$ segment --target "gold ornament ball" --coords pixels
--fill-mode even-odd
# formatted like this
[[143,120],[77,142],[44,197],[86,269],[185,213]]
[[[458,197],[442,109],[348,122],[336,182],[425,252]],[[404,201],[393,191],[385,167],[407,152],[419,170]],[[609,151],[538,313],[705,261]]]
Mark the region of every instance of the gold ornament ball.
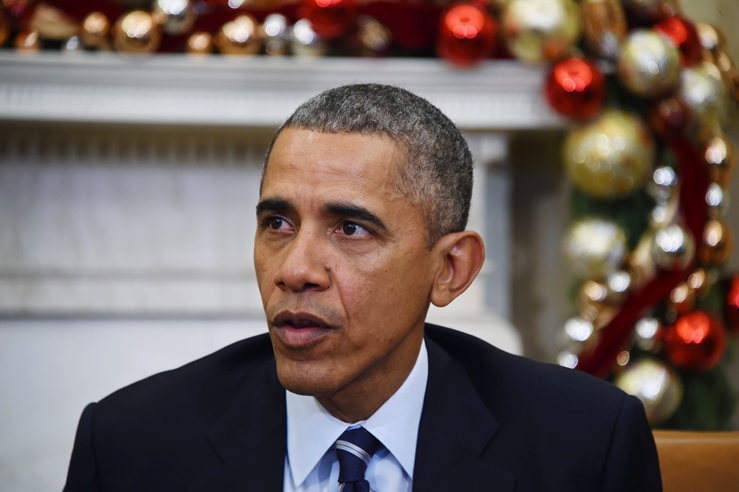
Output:
[[576,221],[570,225],[563,238],[563,250],[564,256],[574,274],[581,278],[598,279],[606,278],[620,269],[628,253],[627,235],[623,228],[613,221],[605,218],[595,217],[589,217]]
[[160,25],[156,23],[150,14],[142,10],[136,10],[120,16],[113,29],[113,44],[116,50],[121,52],[137,54],[142,54],[151,53],[157,50],[161,42],[162,36],[162,31]]
[[33,10],[32,16],[28,24],[28,28],[32,30],[37,31],[42,39],[59,41],[68,39],[78,34],[79,26],[75,19],[71,17],[62,10],[51,6],[45,3],[39,3]]
[[14,41],[14,46],[16,50],[22,53],[35,53],[39,51],[41,47],[41,40],[38,31],[25,29],[17,35]]
[[623,7],[620,0],[589,0],[581,3],[582,16],[584,25],[583,34],[587,47],[598,56],[610,59],[615,59],[619,52],[619,45],[627,36],[628,28]]
[[617,75],[624,86],[633,93],[641,97],[656,97],[667,93],[676,88],[680,81],[681,66],[679,49],[672,42],[669,38],[650,29],[634,29],[622,44],[617,63]]
[[637,397],[644,404],[648,420],[653,425],[663,422],[672,416],[677,409],[682,399],[683,391],[682,384],[678,376],[665,364],[652,358],[644,358],[633,362],[618,375],[614,381],[617,386],[627,393]]
[[700,44],[705,52],[704,59],[711,61],[715,61],[716,57],[725,46],[725,38],[722,32],[714,26],[705,22],[697,22],[695,25]]
[[679,315],[684,314],[690,311],[694,308],[696,299],[696,294],[695,290],[691,289],[687,282],[682,282],[671,291],[668,299],[667,306],[671,311]]
[[510,52],[517,58],[524,61],[537,62],[548,60],[554,60],[560,57],[578,41],[582,30],[582,23],[580,9],[577,3],[573,0],[509,0],[503,11],[501,21],[501,31]]
[[193,26],[197,18],[197,15],[192,6],[190,0],[156,0],[153,6],[152,15],[155,21],[159,23],[166,34],[179,35],[188,32]]
[[732,142],[721,132],[710,139],[705,146],[703,150],[704,158],[708,166],[709,174],[712,181],[723,187],[728,187],[735,164],[735,154]]
[[611,109],[606,111],[596,120],[569,133],[563,147],[563,160],[566,171],[576,186],[586,193],[594,197],[607,199],[625,197],[643,184],[649,176],[655,153],[655,146],[651,135],[646,125],[638,117],[623,111]]
[[672,224],[659,229],[654,235],[652,239],[651,252],[651,258],[654,263],[661,268],[667,270],[681,270],[688,266],[692,260],[695,250],[695,241],[690,232],[677,224]]
[[198,31],[191,34],[188,38],[186,44],[186,53],[192,55],[207,55],[212,53],[214,49],[213,44],[213,39],[210,33],[202,31]]
[[730,255],[733,244],[733,237],[730,229],[722,219],[711,219],[705,225],[702,244],[699,250],[699,259],[704,265],[711,266],[720,266],[726,263]]
[[316,33],[311,23],[308,19],[299,19],[293,26],[290,32],[290,47],[293,54],[299,56],[313,57],[324,56],[328,51],[328,46]]
[[224,24],[219,31],[215,38],[215,44],[221,54],[228,55],[252,55],[257,53],[262,47],[257,35],[257,24],[255,18],[247,14],[241,14],[233,20]]
[[110,23],[108,18],[105,14],[96,11],[89,14],[85,17],[82,23],[80,34],[82,42],[87,46],[97,48],[104,48],[108,46],[108,39],[110,32]]
[[259,35],[262,40],[265,54],[272,56],[280,56],[288,54],[289,42],[289,30],[287,18],[280,14],[269,14],[259,28]]
[[728,192],[718,183],[714,182],[709,185],[706,195],[706,202],[708,206],[708,216],[714,219],[719,218],[724,216],[728,208],[729,198]]
[[725,84],[719,69],[714,63],[705,61],[701,64],[683,69],[678,90],[678,94],[685,103],[691,113],[696,116],[700,126],[704,129],[713,127],[725,119],[729,100]]
[[635,325],[633,339],[637,347],[642,350],[656,353],[660,347],[660,339],[664,328],[658,319],[650,316],[639,319]]

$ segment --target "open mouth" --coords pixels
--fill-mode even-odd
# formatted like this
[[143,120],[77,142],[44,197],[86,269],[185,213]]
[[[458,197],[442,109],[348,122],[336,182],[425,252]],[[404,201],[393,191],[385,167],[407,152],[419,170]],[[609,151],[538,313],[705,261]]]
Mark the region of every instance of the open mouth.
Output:
[[335,328],[319,317],[305,313],[298,313],[282,312],[277,315],[271,323],[273,327],[272,333],[277,337],[284,346],[292,348],[306,348],[322,338],[333,332]]

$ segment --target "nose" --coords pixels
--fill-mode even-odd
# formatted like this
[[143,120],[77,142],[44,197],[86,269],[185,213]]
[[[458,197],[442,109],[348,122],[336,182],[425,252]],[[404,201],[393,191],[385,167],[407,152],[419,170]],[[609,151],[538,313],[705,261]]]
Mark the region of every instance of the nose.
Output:
[[301,228],[290,243],[285,246],[283,259],[275,277],[275,283],[280,289],[298,292],[309,290],[324,290],[330,286],[330,278],[326,260],[327,245],[322,243],[322,236],[318,232],[309,230],[305,228]]

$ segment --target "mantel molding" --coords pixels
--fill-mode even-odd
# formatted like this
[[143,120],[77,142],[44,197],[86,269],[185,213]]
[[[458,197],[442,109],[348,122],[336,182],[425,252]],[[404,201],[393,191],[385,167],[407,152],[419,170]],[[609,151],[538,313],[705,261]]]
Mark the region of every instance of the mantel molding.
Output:
[[564,121],[551,111],[542,96],[543,68],[512,61],[489,61],[467,70],[454,69],[439,59],[387,59],[264,57],[241,58],[218,56],[195,58],[184,55],[124,56],[112,53],[90,53],[70,55],[43,53],[23,55],[10,51],[0,51],[0,120],[14,121],[218,126],[274,127],[286,118],[302,101],[327,88],[348,83],[374,82],[400,85],[430,100],[448,114],[464,131],[492,131],[564,127]]

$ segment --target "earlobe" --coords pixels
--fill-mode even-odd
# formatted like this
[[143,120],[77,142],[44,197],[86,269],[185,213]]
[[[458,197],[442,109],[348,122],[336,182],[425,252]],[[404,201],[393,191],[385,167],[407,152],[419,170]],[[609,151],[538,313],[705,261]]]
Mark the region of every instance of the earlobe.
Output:
[[484,244],[480,236],[472,231],[464,231],[456,233],[451,233],[439,239],[432,249],[440,261],[440,267],[436,275],[431,293],[431,302],[438,307],[446,306],[465,291],[476,277],[482,267],[485,256]]

